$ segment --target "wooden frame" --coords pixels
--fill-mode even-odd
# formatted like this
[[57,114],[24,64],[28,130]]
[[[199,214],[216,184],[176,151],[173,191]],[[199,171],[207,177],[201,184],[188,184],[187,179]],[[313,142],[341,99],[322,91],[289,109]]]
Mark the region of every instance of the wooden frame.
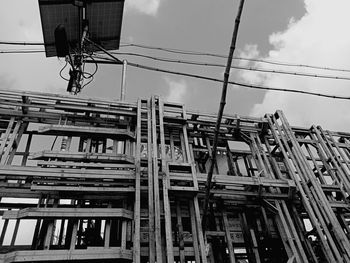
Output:
[[[350,206],[348,200],[350,193],[350,133],[328,131],[314,125],[309,129],[291,126],[281,111],[258,118],[230,115],[223,116],[219,137],[217,159],[213,177],[208,214],[208,229],[203,231],[201,221],[203,203],[205,196],[207,173],[213,140],[216,115],[189,111],[181,104],[165,102],[156,95],[147,100],[139,99],[137,103],[113,102],[31,93],[0,91],[0,213],[1,217],[0,242],[0,262],[36,262],[124,260],[130,262],[182,262],[255,262],[316,262],[320,261],[350,262]],[[22,227],[30,220],[35,220],[29,245],[19,245]]]

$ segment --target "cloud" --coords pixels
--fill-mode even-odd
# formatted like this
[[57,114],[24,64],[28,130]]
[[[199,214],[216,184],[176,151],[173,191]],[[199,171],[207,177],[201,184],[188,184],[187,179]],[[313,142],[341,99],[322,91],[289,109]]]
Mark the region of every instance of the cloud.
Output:
[[167,84],[169,91],[165,98],[166,101],[173,102],[184,103],[186,92],[187,94],[187,84],[184,79],[179,80],[181,81],[176,81],[171,79],[167,77],[164,77],[165,80]]
[[[276,61],[287,61],[293,63],[315,65],[323,67],[350,68],[350,36],[347,32],[346,26],[350,24],[350,17],[347,12],[350,8],[350,0],[338,0],[336,6],[332,1],[324,0],[305,0],[306,13],[299,21],[291,19],[287,29],[282,32],[273,33],[269,39],[273,47],[266,57],[258,58]],[[277,109],[282,109],[292,125],[298,125],[307,126],[313,124],[320,124],[329,129],[344,130],[350,128],[350,117],[347,113],[350,107],[350,101],[345,101],[295,94],[267,91],[262,101],[253,107],[251,115],[261,116],[268,112],[272,113]],[[319,79],[307,77],[288,76],[279,74],[248,73],[239,75],[246,81],[271,87],[290,89],[297,89],[322,93],[339,95],[350,96],[349,81]],[[259,63],[254,63],[254,66],[296,72],[301,71],[340,76],[343,72],[319,71],[296,67],[288,67],[276,66]],[[246,50],[256,56],[259,52],[247,46]]]
[[[266,78],[266,75],[258,72],[246,70],[242,70],[232,69],[230,74],[234,73],[234,78],[239,80],[240,81],[245,81],[249,80],[249,83],[255,83],[253,84],[263,83]],[[243,50],[239,50],[238,53],[238,57],[240,57],[250,59],[258,59],[260,54],[259,49],[258,51],[258,46],[254,44],[246,44]],[[245,67],[252,68],[257,66],[257,64],[258,63],[247,60],[238,60],[237,66],[241,67]],[[237,88],[239,87],[237,86],[233,86]]]
[[126,9],[135,10],[141,13],[154,16],[156,15],[160,5],[161,1],[162,0],[128,0],[126,1],[125,2],[125,7]]
[[[65,92],[67,83],[59,77],[59,71],[64,66],[64,62],[57,61],[57,58],[46,58],[44,53],[38,54],[1,54],[0,73],[0,89],[14,89],[28,91],[57,92],[61,93]],[[5,26],[0,26],[0,32],[2,40],[32,42],[42,42],[42,36],[39,9],[37,1],[33,0],[24,1],[18,0],[6,1],[6,8],[0,9],[0,24]],[[32,46],[12,46],[2,45],[0,50],[19,50],[28,49],[33,50],[43,49],[42,47]]]

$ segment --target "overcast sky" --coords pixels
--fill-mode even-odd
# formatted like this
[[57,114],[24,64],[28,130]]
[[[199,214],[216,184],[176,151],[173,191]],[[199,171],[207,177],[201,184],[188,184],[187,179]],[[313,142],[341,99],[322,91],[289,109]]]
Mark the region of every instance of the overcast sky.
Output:
[[[350,0],[246,0],[242,16],[235,55],[268,60],[350,69],[350,36],[346,30],[350,22]],[[239,1],[217,0],[126,0],[122,29],[122,42],[223,54],[228,54]],[[320,124],[326,129],[349,131],[350,119],[348,112],[350,101],[342,101],[294,94],[251,90],[230,85],[225,112],[231,114],[262,116],[266,113],[272,113],[281,108],[293,125],[308,126],[312,124]],[[127,67],[127,100],[134,101],[139,97],[147,98],[154,94],[160,95],[169,101],[185,103],[187,108],[217,113],[222,84]],[[59,71],[64,65],[64,61],[53,58],[46,58],[44,54],[0,54],[0,88],[65,94],[67,83],[59,77]],[[1,0],[0,17],[0,41],[24,41],[31,42],[42,41],[42,37],[39,10],[37,0]],[[323,93],[350,96],[348,89],[350,81],[320,79],[232,70],[230,80],[285,89],[298,89]],[[113,65],[100,66],[93,83],[86,87],[79,96],[119,99],[121,67]],[[119,55],[119,58],[142,64],[173,70],[203,75],[223,79],[224,68],[200,67],[162,63],[144,59]],[[206,57],[185,56],[141,49],[124,47],[119,50],[124,53],[130,51],[156,56],[226,64],[226,60]],[[317,71],[311,69],[278,67],[277,69],[297,72],[309,72],[341,76],[341,72]],[[272,65],[234,61],[235,65],[276,69]],[[1,45],[0,50],[25,48]]]

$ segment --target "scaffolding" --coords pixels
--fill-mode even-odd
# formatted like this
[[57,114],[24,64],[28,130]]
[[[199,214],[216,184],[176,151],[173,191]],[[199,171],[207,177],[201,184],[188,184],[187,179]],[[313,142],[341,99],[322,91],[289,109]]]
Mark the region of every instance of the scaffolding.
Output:
[[221,123],[208,212],[208,225],[204,233],[201,224],[216,116],[187,110],[184,105],[166,102],[156,96],[149,99],[140,99],[135,103],[82,99],[55,95],[8,91],[0,91],[0,262],[158,262],[204,262],[256,263],[261,262],[350,262],[349,224],[350,220],[350,133],[327,131],[318,126],[307,128],[292,127],[281,111],[258,118],[224,115]]

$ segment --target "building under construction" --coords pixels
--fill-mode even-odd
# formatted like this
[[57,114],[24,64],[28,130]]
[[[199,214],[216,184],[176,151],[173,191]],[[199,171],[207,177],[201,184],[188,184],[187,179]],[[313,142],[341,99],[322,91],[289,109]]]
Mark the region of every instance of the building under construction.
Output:
[[203,208],[216,116],[186,110],[184,105],[166,102],[157,97],[130,102],[117,102],[18,92],[0,91],[0,150],[1,162],[0,171],[1,195],[0,262],[182,262],[350,262],[350,205],[348,201],[350,190],[350,133],[332,132],[317,126],[302,128],[291,126],[281,111],[259,118],[242,117],[235,115],[227,115],[223,117],[219,134],[217,157],[210,193],[207,225],[202,227]]

